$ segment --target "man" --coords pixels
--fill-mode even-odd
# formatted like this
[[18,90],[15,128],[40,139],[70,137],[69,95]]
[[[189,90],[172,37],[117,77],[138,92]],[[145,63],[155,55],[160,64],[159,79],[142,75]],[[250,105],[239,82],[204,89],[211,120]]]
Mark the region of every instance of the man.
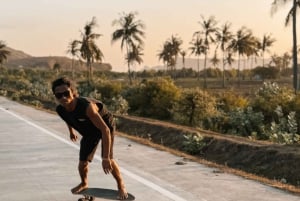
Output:
[[59,104],[56,109],[56,110],[59,115],[66,123],[68,127],[70,135],[70,139],[73,141],[77,141],[77,136],[74,131],[74,128],[82,137],[80,142],[79,163],[78,168],[81,181],[82,182],[71,190],[74,194],[81,192],[88,187],[88,165],[92,160],[100,140],[102,140],[102,167],[106,175],[107,174],[112,173],[117,182],[119,193],[118,199],[126,199],[128,195],[120,173],[119,167],[113,158],[113,152],[114,132],[115,128],[113,116],[111,114],[104,106],[101,102],[78,96],[77,92],[72,82],[67,77],[62,77],[52,82],[52,90]]

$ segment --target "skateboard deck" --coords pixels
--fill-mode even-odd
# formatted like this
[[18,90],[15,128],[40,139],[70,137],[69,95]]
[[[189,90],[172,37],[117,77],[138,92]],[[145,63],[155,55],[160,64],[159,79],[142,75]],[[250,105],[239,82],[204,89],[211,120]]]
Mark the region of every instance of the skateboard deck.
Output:
[[[96,197],[97,198],[101,198],[107,200],[119,200],[118,197],[118,190],[109,189],[101,188],[88,188],[79,193],[78,194],[85,196],[77,201],[94,201]],[[135,200],[135,198],[132,194],[128,193],[128,198],[124,200],[130,201]]]

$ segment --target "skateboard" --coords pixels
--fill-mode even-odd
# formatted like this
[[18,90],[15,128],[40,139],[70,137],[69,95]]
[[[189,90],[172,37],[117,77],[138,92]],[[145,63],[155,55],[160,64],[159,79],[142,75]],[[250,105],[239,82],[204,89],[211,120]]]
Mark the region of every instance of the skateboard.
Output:
[[[118,197],[118,192],[117,190],[100,188],[88,188],[84,190],[81,192],[77,194],[79,194],[84,196],[83,198],[79,198],[78,201],[94,201],[96,197],[97,198],[102,198],[108,200],[119,200]],[[132,194],[128,193],[128,198],[124,200],[131,201],[135,200],[135,198]]]

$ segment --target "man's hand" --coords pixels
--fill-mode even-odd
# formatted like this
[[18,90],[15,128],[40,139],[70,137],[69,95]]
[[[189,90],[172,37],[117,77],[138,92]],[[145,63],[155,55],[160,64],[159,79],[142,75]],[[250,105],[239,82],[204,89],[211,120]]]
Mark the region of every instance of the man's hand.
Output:
[[109,174],[112,170],[111,160],[107,158],[103,158],[102,161],[102,167],[105,173],[105,174]]
[[76,142],[78,138],[78,136],[76,134],[72,133],[70,133],[70,140],[74,142]]

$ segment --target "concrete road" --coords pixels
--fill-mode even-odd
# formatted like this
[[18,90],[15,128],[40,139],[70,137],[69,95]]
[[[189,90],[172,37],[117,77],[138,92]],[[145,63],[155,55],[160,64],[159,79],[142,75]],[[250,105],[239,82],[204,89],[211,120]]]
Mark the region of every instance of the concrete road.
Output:
[[[67,128],[57,115],[49,113],[16,103],[0,97],[0,200],[7,201],[30,201],[34,200],[51,201],[76,201],[80,196],[70,194],[70,189],[79,183],[79,177],[77,172],[78,152],[78,143],[72,143],[68,138]],[[117,135],[115,143],[114,155],[120,166],[128,191],[135,195],[137,201],[168,201],[172,200],[179,201],[300,201],[300,197],[265,185],[257,182],[226,173],[218,173],[218,170],[193,162],[188,162],[184,165],[174,164],[183,160],[183,158],[139,144]],[[91,187],[117,188],[112,176],[103,174],[98,150],[97,155],[90,167],[89,178]]]

